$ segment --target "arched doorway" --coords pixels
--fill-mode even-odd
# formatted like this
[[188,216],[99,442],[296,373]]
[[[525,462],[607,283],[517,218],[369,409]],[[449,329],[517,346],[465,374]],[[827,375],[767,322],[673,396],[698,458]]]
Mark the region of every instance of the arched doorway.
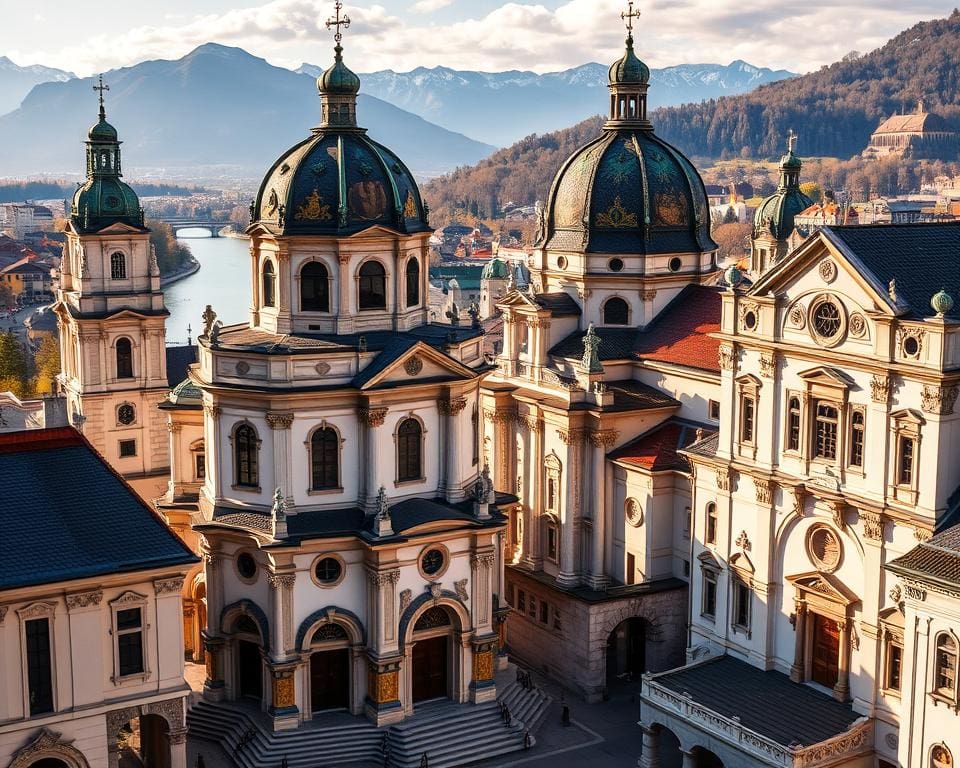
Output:
[[646,644],[647,622],[638,616],[626,620],[617,625],[608,637],[606,650],[607,684],[611,686],[637,681],[646,670]]
[[31,764],[30,768],[69,768],[69,766],[62,760],[55,758],[43,758]]
[[692,749],[695,759],[697,768],[723,768],[724,764],[717,754],[707,749],[699,746]]
[[118,739],[118,768],[171,768],[169,729],[167,721],[161,715],[147,714],[133,718],[120,728]]
[[263,669],[261,653],[261,641],[259,629],[255,621],[249,616],[245,614],[237,618],[233,626],[233,631],[236,653],[236,698],[249,698],[261,700],[263,693]]
[[350,708],[351,676],[351,653],[349,645],[349,636],[343,627],[335,623],[327,623],[320,626],[314,633],[310,643],[310,685],[311,711],[315,714],[319,712],[336,709],[346,709]]
[[452,657],[453,623],[449,610],[442,606],[436,606],[427,610],[417,619],[413,632],[412,683],[412,700],[414,704],[431,700],[450,696]]

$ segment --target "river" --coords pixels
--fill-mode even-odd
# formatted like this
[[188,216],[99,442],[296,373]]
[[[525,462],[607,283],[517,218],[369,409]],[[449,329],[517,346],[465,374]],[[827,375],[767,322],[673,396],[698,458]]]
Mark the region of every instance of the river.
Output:
[[249,240],[223,237],[215,238],[204,236],[204,230],[184,230],[181,235],[202,267],[196,273],[167,287],[164,291],[165,303],[170,315],[166,322],[166,339],[168,344],[186,344],[188,336],[188,325],[192,327],[193,341],[202,333],[203,324],[202,315],[207,304],[212,305],[220,320],[226,325],[247,321],[249,316],[250,296]]

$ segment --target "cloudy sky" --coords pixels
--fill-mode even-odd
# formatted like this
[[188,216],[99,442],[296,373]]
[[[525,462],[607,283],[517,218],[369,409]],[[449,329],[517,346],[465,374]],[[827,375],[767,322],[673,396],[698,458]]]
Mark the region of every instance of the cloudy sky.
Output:
[[[239,46],[277,65],[294,68],[304,61],[322,64],[330,59],[330,36],[323,24],[333,9],[333,0],[167,0],[161,3],[45,0],[3,1],[0,52],[19,64],[43,64],[70,70],[82,76],[152,58],[177,58],[207,41]],[[349,64],[359,72],[441,65],[459,69],[556,71],[591,61],[609,62],[622,50],[623,30],[619,17],[627,0],[379,0],[347,0],[345,10],[354,22],[344,38]],[[776,0],[637,0],[643,13],[636,30],[638,52],[650,65],[658,67],[682,63],[725,63],[740,58],[757,65],[805,72],[838,59],[852,50],[868,52],[914,22],[949,14],[958,0],[805,0],[794,4]]]

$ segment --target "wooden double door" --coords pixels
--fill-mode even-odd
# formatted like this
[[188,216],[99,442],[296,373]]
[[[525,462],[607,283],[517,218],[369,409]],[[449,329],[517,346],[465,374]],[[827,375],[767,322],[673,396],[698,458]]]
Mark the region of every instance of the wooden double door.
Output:
[[261,699],[263,692],[263,681],[262,662],[259,644],[245,640],[240,640],[237,644],[238,687],[239,696]]
[[839,670],[840,640],[840,628],[835,620],[813,613],[812,640],[811,679],[815,682],[832,689],[837,685]]
[[441,636],[416,641],[413,651],[413,666],[412,670],[413,686],[413,703],[427,700],[445,697],[449,695],[448,681],[449,648],[449,636]]
[[325,710],[345,708],[350,707],[350,650],[345,648],[312,653],[310,660],[310,672],[311,706],[314,713]]

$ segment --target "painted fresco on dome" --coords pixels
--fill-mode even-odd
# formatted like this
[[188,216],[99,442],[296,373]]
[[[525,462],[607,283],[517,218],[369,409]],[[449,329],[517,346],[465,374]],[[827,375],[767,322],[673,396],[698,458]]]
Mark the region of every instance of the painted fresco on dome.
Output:
[[410,219],[415,218],[419,215],[412,191],[408,189],[403,214],[405,219]]
[[603,181],[619,186],[633,179],[640,179],[638,174],[639,168],[635,148],[630,140],[624,140],[613,147],[604,160],[603,169],[601,176]]
[[608,210],[597,215],[595,221],[596,227],[601,227],[617,229],[626,228],[636,228],[639,226],[637,214],[628,211],[624,208],[621,197],[617,196]]
[[325,203],[317,188],[315,188],[299,206],[294,217],[297,220],[322,221],[330,221],[333,217],[330,209],[330,205]]
[[664,226],[686,226],[688,222],[687,217],[687,206],[685,197],[680,193],[674,190],[657,192],[654,196],[653,210],[654,214],[654,224]]
[[378,220],[383,217],[387,208],[387,196],[382,182],[374,180],[360,181],[351,184],[348,193],[348,204],[352,217],[368,221]]
[[584,152],[569,166],[564,174],[555,198],[553,210],[553,222],[555,227],[578,227],[583,225],[584,210],[597,156],[605,147],[604,143],[593,147]]

